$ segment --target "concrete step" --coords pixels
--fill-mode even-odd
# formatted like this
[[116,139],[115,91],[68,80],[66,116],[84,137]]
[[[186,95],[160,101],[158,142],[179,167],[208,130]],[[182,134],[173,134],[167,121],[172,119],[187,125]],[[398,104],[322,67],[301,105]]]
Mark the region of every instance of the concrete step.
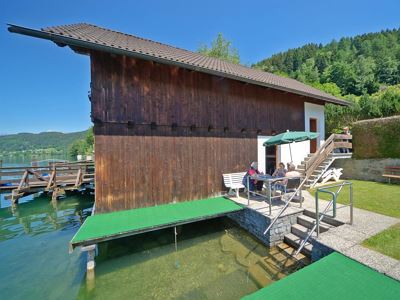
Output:
[[[295,249],[296,250],[299,248],[303,240],[303,239],[291,233],[284,235],[284,242]],[[302,253],[306,256],[310,258],[311,257],[312,249],[312,244],[311,244],[308,242],[307,242],[301,252]]]
[[253,264],[255,265],[251,265],[248,270],[251,278],[256,284],[258,286],[261,288],[262,288],[269,284],[273,282],[273,281],[261,266],[257,264]]
[[[317,221],[313,218],[306,215],[301,215],[297,217],[297,223],[309,229],[311,229],[315,226],[316,222]],[[324,222],[320,222],[320,233],[328,231],[331,228],[336,227]]]
[[291,270],[289,269],[287,270],[280,268],[273,263],[274,262],[263,260],[261,260],[257,262],[258,265],[262,267],[267,276],[273,280],[277,280],[281,279],[287,275],[287,271]]
[[302,265],[305,265],[303,266],[310,264],[311,262],[310,258],[301,253],[300,253],[295,256],[294,255],[297,249],[296,247],[296,249],[289,245],[283,242],[281,243],[280,243],[276,246],[279,250],[280,248],[281,253],[284,253],[285,256],[290,257],[294,259]]
[[[291,232],[295,235],[303,239],[305,239],[308,235],[310,231],[310,229],[300,224],[295,224],[291,226]],[[312,236],[316,236],[316,235],[315,231],[312,235]]]
[[297,262],[294,258],[289,256],[285,253],[279,252],[279,254],[277,255],[269,256],[263,257],[265,258],[260,259],[261,264],[266,264],[271,265],[275,267],[275,266],[280,270],[286,269],[294,267],[297,263]]
[[[323,222],[333,226],[335,227],[340,226],[344,224],[344,222],[342,222],[336,219],[330,217],[324,216],[322,220]],[[309,209],[305,209],[303,213],[303,214],[307,216],[315,219],[316,215],[315,211]]]

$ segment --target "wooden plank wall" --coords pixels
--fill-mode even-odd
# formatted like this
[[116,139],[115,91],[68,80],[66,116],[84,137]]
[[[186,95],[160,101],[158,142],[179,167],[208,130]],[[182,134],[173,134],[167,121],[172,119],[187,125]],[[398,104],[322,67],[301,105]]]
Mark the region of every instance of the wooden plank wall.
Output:
[[188,70],[106,53],[94,52],[91,56],[92,81],[91,85],[92,119],[95,124],[96,177],[96,211],[104,212],[207,197],[224,190],[221,173],[244,171],[250,162],[257,159],[257,135],[270,135],[273,131],[278,132],[286,130],[304,130],[304,102],[315,102],[308,98]]

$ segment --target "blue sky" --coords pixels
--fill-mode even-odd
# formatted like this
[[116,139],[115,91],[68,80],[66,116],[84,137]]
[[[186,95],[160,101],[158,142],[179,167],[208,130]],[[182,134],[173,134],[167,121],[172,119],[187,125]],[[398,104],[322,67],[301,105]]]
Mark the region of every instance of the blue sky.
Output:
[[323,44],[340,37],[400,27],[400,0],[362,1],[341,0],[331,1],[301,0],[283,1],[180,1],[102,1],[76,0],[62,1],[20,0],[0,2],[0,134],[23,132],[59,131],[66,132],[84,130],[90,126],[90,104],[87,97],[90,81],[89,57],[75,54],[68,47],[60,48],[51,42],[9,33],[6,29],[6,22],[35,28],[79,22],[86,22],[151,39],[190,50],[196,50],[200,44],[210,42],[221,31],[239,51],[243,63],[251,64],[278,52],[312,42]]

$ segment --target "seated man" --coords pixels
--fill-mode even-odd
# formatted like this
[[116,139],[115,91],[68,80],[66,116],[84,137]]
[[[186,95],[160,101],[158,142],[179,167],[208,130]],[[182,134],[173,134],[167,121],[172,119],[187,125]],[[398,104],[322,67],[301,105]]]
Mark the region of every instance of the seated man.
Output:
[[[255,177],[259,174],[261,174],[258,170],[258,163],[256,162],[252,162],[249,169],[243,179],[243,185],[247,187],[249,191],[253,191],[258,190],[256,191],[261,191],[263,187],[263,181],[260,181],[254,178]],[[249,176],[249,186],[247,186],[247,179]]]

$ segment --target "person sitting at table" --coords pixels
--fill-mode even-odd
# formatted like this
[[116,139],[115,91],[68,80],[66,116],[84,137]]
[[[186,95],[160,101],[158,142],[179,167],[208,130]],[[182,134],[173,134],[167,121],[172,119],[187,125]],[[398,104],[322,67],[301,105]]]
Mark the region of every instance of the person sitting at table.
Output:
[[279,164],[277,169],[276,169],[272,175],[272,177],[285,177],[285,175],[287,171],[285,168],[285,166],[282,162],[280,163]]
[[292,163],[291,162],[288,166],[288,170],[285,175],[285,177],[301,177],[301,175],[297,170],[296,172],[296,168],[294,164]]
[[[272,177],[278,178],[282,178],[286,176],[287,169],[286,171],[284,163],[280,162],[278,167],[274,172],[272,175]],[[284,183],[283,181],[275,181],[273,187],[272,185],[272,190],[274,191],[278,191],[285,192],[285,188]]]
[[[250,166],[250,167],[246,173],[246,174],[243,179],[243,184],[249,191],[253,191],[258,190],[256,191],[261,191],[263,187],[263,181],[258,180],[251,177],[255,177],[259,174],[261,174],[258,169],[258,163],[256,162],[252,162]],[[247,179],[249,176],[249,186],[247,186]]]

